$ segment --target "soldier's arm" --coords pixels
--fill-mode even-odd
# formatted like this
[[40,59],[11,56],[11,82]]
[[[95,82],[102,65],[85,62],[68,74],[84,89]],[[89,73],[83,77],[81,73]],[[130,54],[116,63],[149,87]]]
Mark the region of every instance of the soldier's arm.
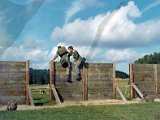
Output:
[[72,56],[72,55],[69,51],[68,53],[68,57]]
[[77,61],[79,58],[79,53],[75,50],[73,57],[74,55],[74,61]]

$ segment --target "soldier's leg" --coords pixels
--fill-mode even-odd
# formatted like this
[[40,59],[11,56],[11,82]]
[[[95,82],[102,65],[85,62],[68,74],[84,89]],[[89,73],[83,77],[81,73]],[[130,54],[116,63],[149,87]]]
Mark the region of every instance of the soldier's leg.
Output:
[[67,81],[71,83],[72,83],[71,78],[71,65],[68,55],[65,55],[64,58],[68,64],[68,67],[66,68],[67,76]]
[[67,74],[67,81],[71,83],[72,83],[71,78],[71,63],[68,63],[68,67],[66,68]]
[[77,61],[75,65],[76,74],[77,76],[76,75],[76,80],[81,80],[82,78],[81,77],[81,73],[80,69],[81,65],[81,61]]

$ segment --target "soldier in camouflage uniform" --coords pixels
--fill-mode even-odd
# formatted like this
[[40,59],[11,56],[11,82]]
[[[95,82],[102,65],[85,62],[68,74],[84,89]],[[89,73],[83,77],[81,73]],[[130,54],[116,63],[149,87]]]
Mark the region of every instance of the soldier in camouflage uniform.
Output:
[[54,61],[59,55],[60,59],[61,57],[60,62],[63,68],[66,68],[68,77],[67,81],[68,79],[68,82],[72,83],[71,78],[71,72],[70,74],[71,70],[70,57],[69,53],[68,52],[64,46],[62,47],[63,46],[58,46],[58,49],[53,59]]
[[69,46],[68,49],[71,55],[73,56],[74,60],[75,67],[76,71],[76,80],[81,80],[82,79],[81,74],[81,70],[83,62],[84,62],[83,59],[78,52],[79,51],[74,50],[72,46]]

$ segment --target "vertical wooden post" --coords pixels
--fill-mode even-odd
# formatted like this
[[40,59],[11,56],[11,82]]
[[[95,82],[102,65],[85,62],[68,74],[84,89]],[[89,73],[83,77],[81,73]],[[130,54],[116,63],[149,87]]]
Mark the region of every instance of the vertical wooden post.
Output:
[[158,78],[157,73],[157,64],[154,64],[154,85],[155,95],[157,95],[157,85],[158,79],[157,76]]
[[27,60],[26,63],[26,104],[29,105],[30,104],[29,100],[30,102],[29,97],[29,89],[28,91],[29,79],[30,79],[29,76],[29,60]]
[[116,76],[115,63],[113,63],[113,95],[116,100],[117,91],[115,85],[117,84],[116,81]]
[[[87,68],[84,64],[83,66],[83,100],[86,101],[88,100],[88,85],[87,72]],[[85,64],[86,64],[86,63],[85,62]]]
[[130,98],[133,98],[134,96],[134,91],[133,86],[132,86],[134,82],[133,73],[133,64],[129,64],[129,68],[130,78]]
[[52,59],[50,62],[50,100],[52,101],[54,98],[53,92],[51,88],[52,88],[52,84],[54,84],[54,61]]

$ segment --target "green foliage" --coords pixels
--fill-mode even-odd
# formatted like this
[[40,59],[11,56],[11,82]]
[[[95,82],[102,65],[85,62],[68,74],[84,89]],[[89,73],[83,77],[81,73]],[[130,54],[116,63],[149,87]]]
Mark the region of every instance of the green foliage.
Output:
[[34,85],[30,85],[31,89],[31,91],[34,103],[43,103],[43,105],[51,105],[55,104],[55,101],[50,101],[49,95],[50,97],[49,93],[50,95],[50,90],[48,85],[36,85],[32,84]]
[[116,73],[116,78],[120,78],[124,79],[129,78],[129,75],[127,73],[120,71],[117,70]]
[[160,53],[156,53],[156,52],[153,54],[143,56],[145,57],[139,58],[139,59],[135,61],[135,63],[148,64],[160,64]]
[[0,120],[159,120],[160,118],[160,103],[150,103],[142,104],[141,102],[141,104],[115,105],[110,105],[90,106],[74,106],[50,109],[33,110],[21,111],[17,111],[11,112],[1,111],[0,114]]
[[43,69],[45,70],[39,69],[34,69],[30,68],[30,84],[48,84],[49,82],[49,70]]
[[[46,69],[34,69],[30,68],[30,84],[43,84],[41,85],[45,84],[49,84],[49,68],[48,70]],[[124,79],[129,78],[129,75],[128,74],[121,71],[116,71],[116,78],[120,78]]]

